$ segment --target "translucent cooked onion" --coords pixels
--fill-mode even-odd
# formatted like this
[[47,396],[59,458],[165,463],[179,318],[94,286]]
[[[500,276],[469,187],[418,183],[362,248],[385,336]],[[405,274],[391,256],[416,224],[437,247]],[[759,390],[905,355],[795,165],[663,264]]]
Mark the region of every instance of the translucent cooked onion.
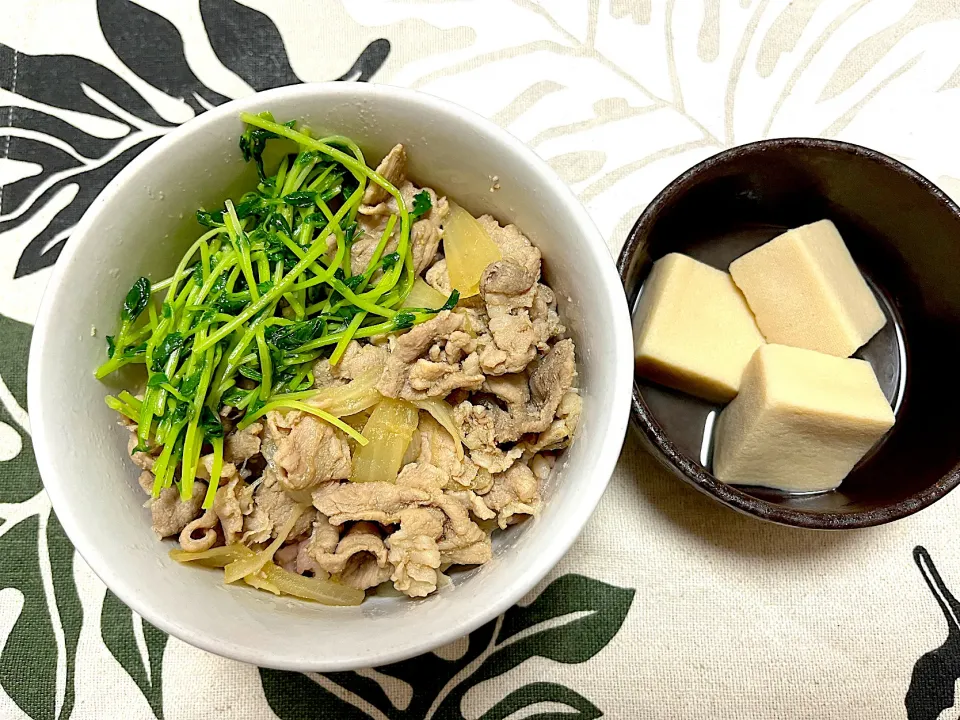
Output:
[[456,453],[459,460],[463,460],[464,456],[461,437],[454,417],[453,408],[444,400],[433,398],[428,398],[414,402],[419,409],[429,412],[432,417],[449,433],[454,441]]
[[433,309],[441,307],[447,301],[447,297],[432,287],[421,278],[417,277],[414,282],[410,292],[400,307],[407,308],[422,308]]
[[262,590],[267,591],[279,596],[281,592],[275,584],[266,578],[265,574],[262,570],[257,572],[243,577],[245,583],[255,588]]
[[280,529],[276,538],[264,549],[250,556],[230,563],[224,567],[224,582],[228,584],[260,571],[267,562],[271,561],[277,550],[283,545],[296,522],[307,507],[300,504]]
[[234,574],[242,572],[262,562],[259,568],[237,578],[252,587],[279,595],[288,595],[329,605],[344,606],[360,605],[366,594],[361,590],[355,589],[325,578],[303,576],[287,571],[273,563],[271,559],[264,559],[267,554],[272,555],[273,545],[280,547],[299,516],[299,514],[285,524],[276,540],[264,550],[256,552],[241,544],[222,546],[199,552],[188,552],[181,550],[171,550],[170,557],[182,563],[194,563],[208,567],[223,567],[233,563],[250,563],[245,566],[235,565]]
[[308,400],[307,404],[320,408],[334,416],[340,418],[356,414],[372,407],[380,401],[382,396],[376,389],[381,373],[381,368],[370,368],[345,385],[324,388],[320,390]]
[[171,550],[169,554],[172,559],[182,563],[194,563],[208,567],[220,568],[237,561],[248,559],[256,555],[254,551],[243,545],[235,544],[215,547],[208,550],[197,552],[190,552],[178,549]]
[[385,398],[377,404],[363,430],[363,434],[369,441],[367,445],[359,448],[354,456],[350,480],[354,482],[395,481],[403,458],[418,424],[418,409],[407,401]]
[[475,218],[462,208],[451,202],[448,216],[444,221],[443,244],[450,284],[451,288],[459,291],[461,299],[478,294],[481,276],[488,265],[502,259],[502,252]]
[[328,605],[351,606],[359,605],[363,601],[365,594],[362,590],[349,587],[328,579],[302,576],[285,570],[270,562],[263,567],[263,576],[283,594],[311,600]]

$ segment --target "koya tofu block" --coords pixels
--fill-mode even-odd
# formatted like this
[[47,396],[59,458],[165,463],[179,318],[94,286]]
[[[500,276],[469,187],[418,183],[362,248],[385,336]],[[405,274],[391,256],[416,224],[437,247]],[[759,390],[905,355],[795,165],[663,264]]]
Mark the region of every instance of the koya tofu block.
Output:
[[665,256],[656,262],[644,286],[634,319],[636,369],[638,374],[653,381],[712,401],[725,402],[737,395],[743,370],[755,351],[764,341],[744,298],[727,273],[704,264],[684,255],[673,253]]
[[764,486],[789,491],[823,491],[837,487],[854,466],[894,424],[894,415],[869,364],[863,360],[840,358],[804,349],[768,344],[758,349],[744,372],[739,395],[722,411],[717,423],[714,451],[714,473],[719,479],[732,484]]
[[849,357],[884,326],[885,318],[877,301],[858,269],[834,224],[828,220],[821,220],[786,232],[734,261],[729,268],[734,281],[743,293],[767,342],[809,349],[841,357]]

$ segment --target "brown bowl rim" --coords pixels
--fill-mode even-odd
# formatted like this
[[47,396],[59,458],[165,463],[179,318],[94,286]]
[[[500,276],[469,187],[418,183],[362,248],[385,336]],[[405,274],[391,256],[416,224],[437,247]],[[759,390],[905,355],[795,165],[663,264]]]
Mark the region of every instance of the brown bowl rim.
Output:
[[[869,527],[887,523],[909,516],[934,503],[960,484],[960,462],[931,486],[896,503],[865,511],[842,513],[791,509],[750,495],[718,479],[696,462],[686,457],[670,439],[654,418],[634,382],[632,396],[631,419],[663,461],[680,477],[725,505],[744,513],[766,520],[786,525],[812,529],[837,530]],[[849,142],[811,137],[788,137],[755,141],[723,150],[697,163],[670,182],[646,207],[630,231],[618,257],[617,268],[623,284],[630,261],[638,250],[641,233],[678,194],[694,186],[703,172],[734,157],[751,154],[770,148],[794,147],[824,149],[863,157],[874,161],[903,176],[929,193],[960,221],[960,207],[929,179],[897,160],[881,152]]]

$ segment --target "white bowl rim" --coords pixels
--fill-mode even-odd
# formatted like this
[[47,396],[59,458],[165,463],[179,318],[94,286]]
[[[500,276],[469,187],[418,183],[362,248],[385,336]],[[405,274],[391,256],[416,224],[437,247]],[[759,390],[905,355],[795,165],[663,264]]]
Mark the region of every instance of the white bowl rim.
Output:
[[[35,323],[28,361],[28,403],[34,452],[45,489],[65,533],[90,568],[120,600],[153,626],[202,650],[250,664],[283,670],[326,672],[350,670],[402,661],[431,651],[468,634],[506,611],[536,586],[565,555],[590,518],[610,480],[626,436],[633,380],[630,314],[612,256],[597,227],[576,196],[547,163],[508,131],[459,104],[419,91],[373,83],[327,82],[293,85],[259,92],[220,105],[168,132],[125,166],[93,201],[76,226],[52,270]],[[125,575],[105,562],[59,489],[65,480],[57,475],[49,458],[54,451],[54,438],[46,432],[54,427],[42,404],[44,378],[29,369],[39,367],[47,326],[56,308],[58,291],[72,259],[98,241],[88,234],[109,199],[142,167],[151,163],[169,148],[227,115],[269,105],[274,99],[313,96],[319,93],[335,99],[361,96],[414,102],[427,110],[454,117],[458,123],[487,135],[525,159],[534,168],[551,196],[564,198],[573,208],[585,250],[598,257],[602,281],[591,290],[604,293],[615,313],[608,321],[614,325],[613,398],[606,417],[606,426],[590,428],[597,436],[598,453],[576,513],[543,554],[531,557],[526,571],[507,586],[497,602],[465,614],[463,621],[390,650],[356,653],[350,657],[326,658],[316,655],[299,663],[272,657],[268,651],[225,641],[199,628],[187,628],[167,619],[161,608],[152,604],[125,579]]]

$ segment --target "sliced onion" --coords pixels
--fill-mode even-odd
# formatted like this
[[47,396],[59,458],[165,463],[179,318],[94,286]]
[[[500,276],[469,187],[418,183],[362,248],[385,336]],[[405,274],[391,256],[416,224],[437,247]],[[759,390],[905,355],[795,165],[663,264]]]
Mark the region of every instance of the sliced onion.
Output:
[[433,309],[442,307],[447,300],[446,296],[428,284],[421,278],[417,276],[409,293],[401,306],[403,308],[414,308]]
[[182,563],[188,563],[192,562],[207,567],[223,567],[233,562],[251,558],[256,555],[254,551],[242,544],[233,544],[224,546],[216,547],[201,552],[190,552],[179,549],[171,550],[169,554],[172,559]]
[[249,585],[258,589],[270,592],[278,596],[282,593],[273,582],[266,578],[262,570],[261,571],[243,577],[244,582]]
[[418,424],[419,415],[416,407],[403,400],[385,398],[378,403],[364,427],[363,434],[370,442],[354,454],[350,479],[353,482],[395,482],[403,459]]
[[224,582],[228,584],[260,571],[267,562],[272,560],[274,554],[283,544],[296,522],[307,506],[299,505],[280,529],[276,538],[264,549],[249,557],[232,562],[224,567]]
[[455,420],[453,409],[445,400],[433,398],[428,398],[414,402],[419,409],[427,411],[440,425],[444,427],[454,440],[456,452],[458,459],[462,461],[464,457],[464,453],[460,433]]
[[270,562],[264,566],[263,573],[267,580],[273,584],[281,593],[329,605],[348,606],[360,605],[365,596],[364,591],[346,586],[331,580],[304,576],[289,572]]
[[354,415],[375,405],[382,397],[376,388],[382,373],[382,368],[370,368],[345,385],[323,388],[308,399],[307,404],[314,406],[323,410],[338,418]]

